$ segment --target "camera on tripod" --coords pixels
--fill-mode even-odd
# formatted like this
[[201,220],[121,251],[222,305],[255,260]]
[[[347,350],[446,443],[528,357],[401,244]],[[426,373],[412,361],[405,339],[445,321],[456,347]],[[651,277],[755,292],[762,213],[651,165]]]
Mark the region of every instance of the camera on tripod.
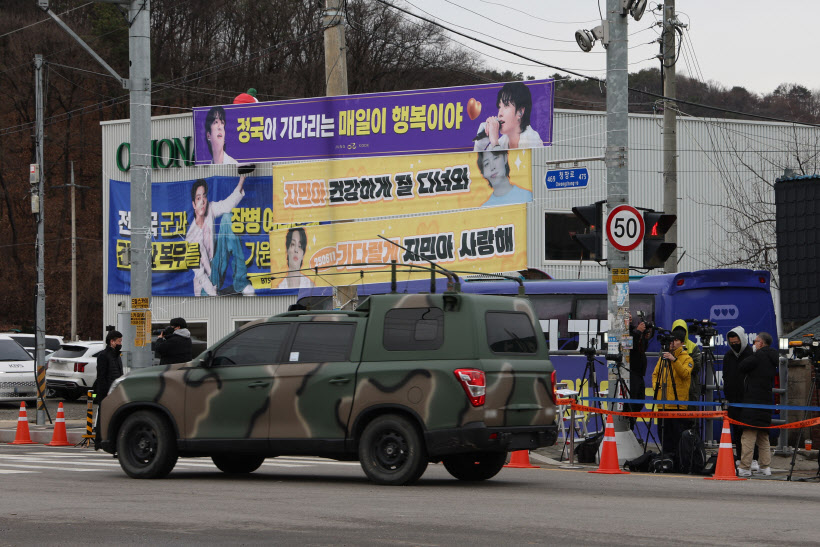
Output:
[[790,341],[789,346],[794,348],[794,354],[795,358],[807,358],[811,360],[816,372],[820,372],[820,339],[811,335],[806,335],[806,339],[799,341]]
[[593,358],[597,355],[597,348],[596,350],[597,343],[595,338],[590,338],[589,343],[590,347],[579,347],[579,353],[586,356],[588,359]]
[[701,337],[704,342],[704,345],[709,345],[708,342],[711,338],[717,336],[718,332],[715,328],[717,324],[706,319],[699,320],[695,319],[683,319],[686,323],[690,324],[690,333]]
[[671,343],[676,339],[673,333],[669,330],[661,328],[656,328],[657,334],[657,338],[660,343],[662,348],[662,352],[671,352]]

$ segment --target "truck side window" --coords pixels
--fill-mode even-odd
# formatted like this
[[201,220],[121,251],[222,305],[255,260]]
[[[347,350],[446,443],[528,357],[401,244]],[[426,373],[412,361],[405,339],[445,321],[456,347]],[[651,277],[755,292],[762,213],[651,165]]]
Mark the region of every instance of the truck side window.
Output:
[[392,351],[406,351],[431,350],[440,348],[443,343],[444,317],[443,311],[435,306],[426,308],[397,308],[389,310],[385,315],[384,323],[383,344],[385,349]]
[[278,362],[281,346],[286,337],[290,325],[285,323],[277,324],[263,324],[241,331],[221,345],[214,354],[213,361],[213,366],[226,366],[272,364]]
[[531,354],[536,353],[538,345],[535,333],[530,318],[525,313],[507,312],[487,312],[486,317],[487,340],[490,348],[494,353],[520,353]]
[[308,362],[312,363],[348,361],[351,347],[355,333],[356,325],[331,322],[312,322],[299,325],[289,353],[286,357],[286,362]]

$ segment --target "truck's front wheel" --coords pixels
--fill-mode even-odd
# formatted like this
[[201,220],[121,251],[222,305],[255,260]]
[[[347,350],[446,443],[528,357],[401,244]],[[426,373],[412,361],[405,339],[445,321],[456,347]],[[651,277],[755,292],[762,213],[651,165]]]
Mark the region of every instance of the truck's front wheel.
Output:
[[359,442],[359,457],[361,465],[368,478],[377,484],[392,485],[406,485],[417,481],[425,471],[428,463],[425,447],[420,434],[416,427],[407,419],[398,415],[384,415],[376,418],[366,426]]
[[132,478],[143,478],[147,479],[162,478],[168,475],[177,461],[178,455],[175,437],[173,429],[166,419],[153,411],[141,410],[134,413],[127,417],[119,430],[116,443],[118,459],[123,470]]
[[467,481],[480,481],[489,479],[495,476],[502,468],[506,461],[507,452],[477,452],[479,453],[460,454],[445,457],[442,462],[446,470],[454,477],[460,480]]

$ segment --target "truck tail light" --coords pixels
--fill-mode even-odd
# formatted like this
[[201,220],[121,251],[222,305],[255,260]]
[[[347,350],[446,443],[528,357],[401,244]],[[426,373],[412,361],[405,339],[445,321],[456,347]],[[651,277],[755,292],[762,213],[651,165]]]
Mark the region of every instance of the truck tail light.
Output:
[[555,390],[556,386],[557,375],[556,377],[556,371],[553,370],[550,377],[550,381],[551,385],[548,391],[552,401],[554,405],[557,397]]
[[[780,385],[780,378],[778,373],[774,377],[774,388],[778,390],[781,386]],[[780,394],[776,393],[774,396],[774,403],[775,405],[779,405],[781,400]]]
[[477,369],[456,369],[454,373],[456,377],[461,384],[471,403],[475,407],[484,406],[486,390],[485,372]]
[[74,372],[77,372],[84,373],[85,369],[85,368],[88,363],[84,363],[80,362],[81,363],[75,363],[74,366]]

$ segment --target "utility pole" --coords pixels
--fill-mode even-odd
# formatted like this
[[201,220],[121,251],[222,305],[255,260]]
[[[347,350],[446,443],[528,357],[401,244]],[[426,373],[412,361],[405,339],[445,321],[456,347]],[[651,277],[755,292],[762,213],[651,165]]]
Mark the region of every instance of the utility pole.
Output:
[[41,426],[45,424],[45,313],[44,258],[44,177],[45,173],[44,164],[44,117],[43,94],[43,78],[42,73],[44,61],[42,55],[38,54],[34,56],[35,78],[36,110],[36,127],[35,131],[36,149],[36,159],[38,175],[36,197],[37,206],[32,208],[37,217],[37,233],[36,244],[37,272],[35,317],[35,347],[37,402],[36,424]]
[[150,349],[150,301],[152,285],[151,168],[151,96],[150,31],[150,0],[94,0],[100,3],[115,4],[123,10],[127,5],[127,15],[129,30],[129,52],[130,70],[129,79],[123,78],[57,16],[49,8],[49,0],[36,0],[38,7],[44,11],[71,36],[102,66],[120,82],[124,89],[130,89],[130,115],[131,177],[130,190],[131,210],[130,214],[131,246],[129,255],[131,271],[131,290],[132,304],[139,301],[139,305],[132,305],[132,322],[136,319],[141,322],[137,329],[137,340],[124,340],[124,346],[132,348],[130,366],[136,368],[150,367],[152,363],[152,353]]
[[327,96],[336,96],[348,94],[347,77],[345,28],[345,19],[342,7],[342,0],[326,0],[325,9],[323,15],[325,59],[326,91]]
[[144,368],[152,366],[152,353],[150,347],[150,299],[152,291],[152,238],[151,215],[152,207],[151,184],[151,85],[150,40],[150,0],[131,0],[129,10],[131,25],[129,30],[130,86],[130,108],[131,178],[130,192],[131,210],[131,291],[132,303],[137,299],[144,302],[139,312],[143,322],[141,336],[139,332],[135,341],[130,365],[134,368]]
[[[609,214],[620,205],[628,205],[629,196],[628,185],[628,32],[627,19],[622,0],[607,0],[607,22],[609,30],[609,44],[607,48],[607,71],[606,86],[607,130],[605,160],[607,175],[607,208]],[[617,354],[624,349],[626,367],[624,372],[629,378],[629,366],[628,349],[632,345],[629,330],[629,253],[616,249],[608,238],[607,249],[607,259],[608,275],[607,279],[609,328],[606,354]],[[641,447],[630,428],[626,418],[615,416],[614,423],[619,460],[631,459],[643,453]],[[610,364],[608,377],[610,398],[621,397],[617,391],[618,369]]]
[[[676,128],[676,105],[674,101],[664,100],[663,133],[663,209],[664,213],[677,216],[677,151]],[[664,0],[662,21],[663,27],[663,92],[666,97],[676,99],[676,69],[675,65],[676,57],[675,37],[676,29],[675,0]],[[678,272],[678,250],[677,246],[665,263],[664,270],[668,273]],[[665,241],[678,244],[678,223],[673,223],[671,228],[667,231]]]
[[56,186],[53,188],[59,188],[70,187],[71,213],[71,266],[72,264],[71,276],[71,341],[77,341],[77,299],[76,266],[77,245],[76,232],[76,188],[87,188],[89,187],[75,184],[74,176],[73,161],[71,163],[71,183],[67,185]]

